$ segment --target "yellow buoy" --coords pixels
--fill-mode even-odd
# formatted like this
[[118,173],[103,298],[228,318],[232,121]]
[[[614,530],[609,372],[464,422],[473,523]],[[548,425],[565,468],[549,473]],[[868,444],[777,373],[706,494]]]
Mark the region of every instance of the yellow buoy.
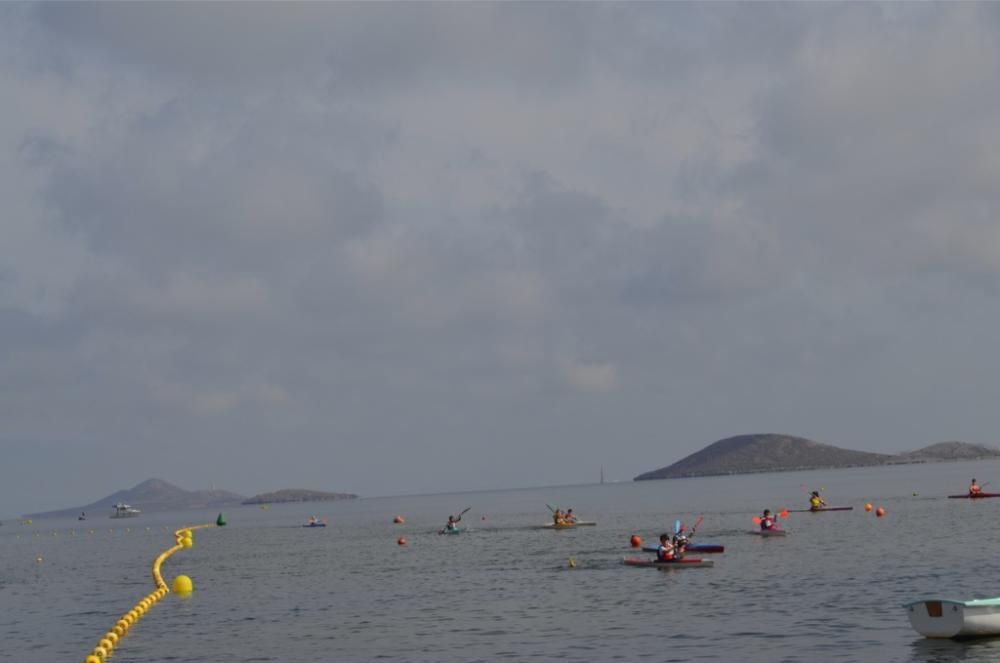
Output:
[[569,568],[576,568],[576,563],[575,558],[571,557],[568,564]]
[[190,578],[185,575],[180,575],[173,578],[172,587],[173,591],[179,595],[185,595],[190,594],[193,590],[193,584]]
[[180,545],[185,548],[191,548],[193,545],[193,539],[190,537],[183,537],[180,542]]
[[93,650],[93,654],[99,658],[102,659],[106,658],[108,653],[102,646],[98,646]]
[[114,644],[107,638],[102,638],[99,642],[99,646],[103,648],[109,652],[114,648]]
[[101,659],[94,655],[88,655],[85,659],[84,663],[101,663]]

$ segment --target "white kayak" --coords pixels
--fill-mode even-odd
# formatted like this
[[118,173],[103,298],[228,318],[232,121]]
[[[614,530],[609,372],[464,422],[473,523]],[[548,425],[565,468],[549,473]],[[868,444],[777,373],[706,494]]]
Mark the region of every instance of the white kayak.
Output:
[[557,524],[552,522],[539,526],[540,529],[571,529],[576,527],[595,526],[598,524],[594,521],[579,521],[572,523],[563,523]]
[[1000,635],[1000,598],[964,601],[945,599],[927,599],[914,602],[905,605],[911,625],[915,631],[928,638],[968,638]]

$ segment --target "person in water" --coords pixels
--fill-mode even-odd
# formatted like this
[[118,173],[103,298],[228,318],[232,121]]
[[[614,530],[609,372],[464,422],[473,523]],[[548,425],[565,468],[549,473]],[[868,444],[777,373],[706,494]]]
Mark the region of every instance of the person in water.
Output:
[[454,531],[458,530],[458,523],[461,519],[461,514],[457,516],[449,515],[445,530],[450,531]]
[[818,491],[813,491],[809,499],[810,503],[810,510],[815,511],[820,510],[823,506],[827,506],[820,496]]
[[573,511],[572,507],[566,511],[564,517],[564,521],[569,524],[574,524],[577,522],[577,518]]
[[675,552],[675,557],[682,559],[686,551],[686,547],[690,541],[690,537],[686,535],[683,525],[674,536],[672,540],[672,544]]
[[657,549],[656,556],[656,562],[667,562],[674,561],[675,557],[675,550],[668,534],[666,533],[660,535],[659,540],[660,544]]
[[760,529],[765,531],[777,529],[775,519],[773,518],[769,509],[765,509],[761,517],[760,522]]
[[969,496],[977,496],[982,494],[982,489],[980,485],[978,485],[975,478],[973,478],[969,487]]

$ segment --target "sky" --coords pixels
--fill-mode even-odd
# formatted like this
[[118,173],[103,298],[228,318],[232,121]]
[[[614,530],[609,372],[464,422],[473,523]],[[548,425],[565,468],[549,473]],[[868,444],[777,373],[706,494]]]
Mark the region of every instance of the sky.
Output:
[[969,3],[58,3],[0,4],[0,517],[84,504],[156,476],[188,489],[221,488],[247,495],[289,487],[388,495],[582,483],[624,479],[674,462],[721,438],[744,433],[786,433],[854,449],[895,453],[950,439],[994,445],[1000,441],[1000,114],[1000,5]]

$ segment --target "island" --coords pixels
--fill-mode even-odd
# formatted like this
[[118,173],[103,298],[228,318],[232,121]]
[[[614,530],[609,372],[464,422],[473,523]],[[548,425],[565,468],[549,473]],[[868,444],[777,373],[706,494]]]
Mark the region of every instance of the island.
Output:
[[358,498],[356,494],[317,491],[300,489],[284,489],[276,491],[257,495],[243,501],[242,504],[251,505],[297,502],[304,502],[327,501]]
[[753,473],[794,471],[869,466],[1000,458],[1000,450],[982,445],[955,441],[937,443],[914,451],[895,454],[886,454],[846,449],[791,435],[769,433],[741,435],[719,440],[671,465],[635,476],[634,481],[675,478]]
[[114,505],[130,505],[140,508],[142,513],[210,508],[214,509],[239,505],[246,497],[224,490],[201,490],[191,491],[182,489],[161,479],[152,478],[138,484],[130,489],[121,490],[89,504],[65,509],[24,515],[28,518],[71,517],[85,513],[89,516],[108,516],[114,513]]

